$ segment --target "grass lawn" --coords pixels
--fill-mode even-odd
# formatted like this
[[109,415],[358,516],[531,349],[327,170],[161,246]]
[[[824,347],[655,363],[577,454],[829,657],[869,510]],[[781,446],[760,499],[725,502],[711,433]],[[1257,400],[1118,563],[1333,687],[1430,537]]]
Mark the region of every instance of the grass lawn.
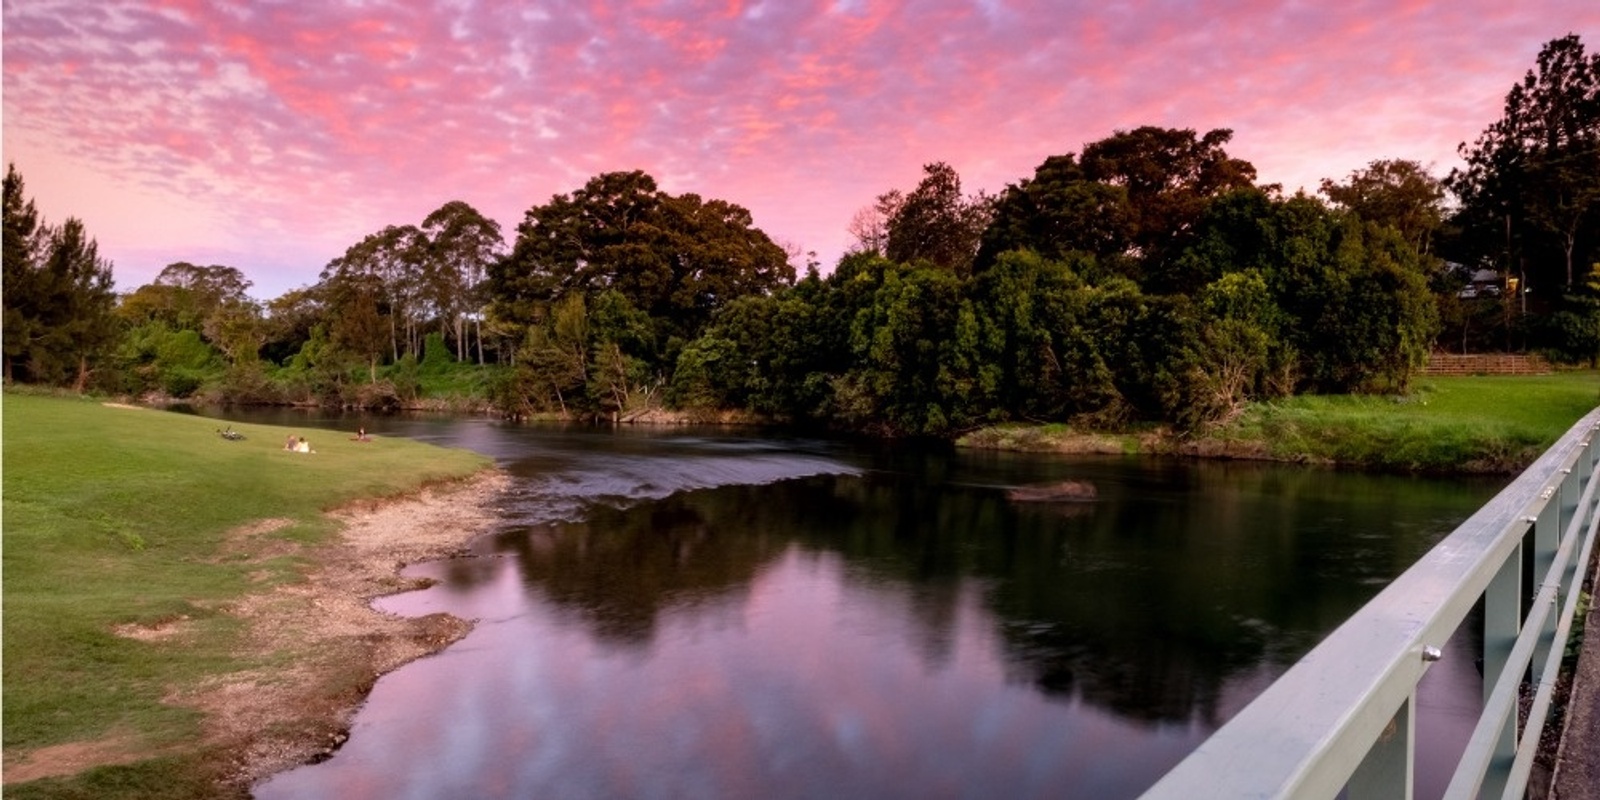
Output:
[[[359,498],[402,494],[423,484],[466,476],[489,465],[484,456],[398,439],[359,443],[321,433],[311,439],[315,454],[296,454],[282,450],[287,429],[257,425],[233,426],[248,438],[232,442],[217,435],[215,420],[149,410],[109,407],[96,401],[8,392],[3,402],[3,742],[8,766],[17,754],[71,742],[116,742],[152,757],[134,764],[97,768],[72,779],[50,779],[5,787],[6,797],[205,797],[216,787],[206,770],[215,760],[193,752],[200,721],[196,712],[161,702],[171,686],[186,686],[242,667],[232,654],[238,625],[219,608],[276,581],[298,580],[297,565],[286,561],[269,566],[232,562],[219,551],[227,530],[268,517],[293,520],[273,535],[314,543],[334,532],[321,512]],[[115,633],[121,625],[156,626],[179,618],[188,621],[187,647],[162,647]]]
[[1422,378],[1408,396],[1303,396],[1251,406],[1238,420],[1213,434],[1218,438],[1260,441],[1274,456],[1341,462],[1388,468],[1424,470],[1517,471],[1541,453],[1581,417],[1600,404],[1600,372],[1574,371],[1542,376],[1484,376]]
[[1063,424],[1011,424],[980,429],[957,442],[970,447],[1066,452],[1130,453],[1147,452],[1238,457],[1267,457],[1284,460],[1334,463],[1396,471],[1516,473],[1522,469],[1600,402],[1600,371],[1572,371],[1543,376],[1484,376],[1422,378],[1408,396],[1301,396],[1253,404],[1233,421],[1195,436],[1177,436],[1155,426],[1142,426],[1130,432],[1112,433],[1078,430]]

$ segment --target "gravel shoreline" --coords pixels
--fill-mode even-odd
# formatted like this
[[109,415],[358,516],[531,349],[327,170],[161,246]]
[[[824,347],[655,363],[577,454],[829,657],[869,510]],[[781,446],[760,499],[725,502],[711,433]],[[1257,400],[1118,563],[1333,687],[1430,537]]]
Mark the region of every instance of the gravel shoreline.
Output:
[[223,553],[263,560],[292,555],[311,564],[306,580],[246,596],[226,610],[246,622],[242,660],[269,665],[221,676],[203,685],[174,692],[169,701],[202,709],[206,716],[204,747],[225,756],[225,782],[242,790],[276,772],[327,758],[346,739],[351,720],[378,677],[410,661],[437,652],[466,635],[473,623],[443,613],[407,619],[379,612],[370,605],[374,598],[427,585],[398,575],[406,564],[458,555],[471,540],[491,530],[499,519],[496,504],[511,480],[503,472],[489,471],[460,482],[427,487],[401,498],[359,502],[330,513],[344,525],[336,540],[305,548],[272,536],[271,520],[233,530]]

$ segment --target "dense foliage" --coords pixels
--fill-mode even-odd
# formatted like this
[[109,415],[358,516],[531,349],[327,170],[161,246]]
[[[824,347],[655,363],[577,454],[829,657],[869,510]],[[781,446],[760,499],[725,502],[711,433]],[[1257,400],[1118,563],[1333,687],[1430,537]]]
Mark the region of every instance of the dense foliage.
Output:
[[88,237],[81,221],[71,217],[58,227],[42,222],[32,200],[25,197],[23,178],[10,165],[4,180],[4,285],[3,289],[4,377],[7,382],[69,383],[82,392],[117,332],[111,317],[117,299],[112,289],[111,264],[99,258],[97,242]]
[[1503,117],[1489,125],[1473,144],[1460,147],[1466,166],[1452,171],[1445,182],[1461,202],[1453,221],[1456,232],[1444,249],[1447,257],[1473,267],[1497,270],[1518,280],[1516,309],[1485,326],[1503,328],[1502,346],[1530,345],[1553,350],[1561,358],[1592,360],[1600,353],[1600,332],[1596,320],[1597,293],[1587,285],[1590,273],[1600,268],[1600,54],[1587,54],[1579,36],[1570,35],[1548,42],[1538,55],[1536,66],[1506,94]]
[[[1033,173],[995,194],[966,194],[952,165],[930,162],[916,186],[882,193],[849,224],[856,244],[825,277],[809,262],[798,280],[793,250],[774,243],[736,203],[662,191],[645,172],[611,172],[528,209],[509,246],[496,223],[461,201],[448,202],[416,224],[386,226],[327,263],[317,283],[260,303],[237,268],[177,263],[114,303],[106,265],[76,219],[56,228],[41,223],[13,168],[5,181],[5,367],[8,380],[86,385],[123,393],[374,407],[480,401],[512,414],[622,419],[664,408],[709,418],[735,412],[898,435],[943,435],[1007,420],[1075,421],[1103,428],[1147,420],[1192,430],[1235,415],[1248,400],[1302,393],[1403,393],[1431,349],[1536,348],[1569,362],[1600,357],[1600,61],[1570,35],[1550,42],[1507,96],[1505,115],[1462,151],[1467,165],[1442,181],[1414,162],[1384,159],[1320,185],[1320,197],[1257,184],[1255,166],[1227,152],[1233,132],[1140,127],[1044,159]],[[1447,215],[1447,190],[1460,201]]]

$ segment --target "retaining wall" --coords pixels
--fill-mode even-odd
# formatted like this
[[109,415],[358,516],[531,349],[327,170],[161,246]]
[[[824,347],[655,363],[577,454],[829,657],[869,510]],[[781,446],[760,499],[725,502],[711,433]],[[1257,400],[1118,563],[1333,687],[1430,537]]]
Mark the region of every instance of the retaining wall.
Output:
[[1423,375],[1544,375],[1553,371],[1549,363],[1541,356],[1530,354],[1462,354],[1432,353],[1426,366],[1423,370]]

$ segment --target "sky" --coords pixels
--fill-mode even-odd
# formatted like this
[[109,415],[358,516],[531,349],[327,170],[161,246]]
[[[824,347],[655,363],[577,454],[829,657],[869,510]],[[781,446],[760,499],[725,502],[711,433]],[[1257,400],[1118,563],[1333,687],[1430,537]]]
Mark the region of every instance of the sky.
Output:
[[1228,152],[1257,166],[1259,180],[1310,191],[1381,159],[1412,159],[1440,178],[1461,163],[1458,150],[1501,116],[1505,94],[1531,68],[1543,43],[1576,32],[1591,53],[1600,48],[1600,3],[1595,0],[798,0],[303,0],[3,0],[3,151],[48,222],[79,217],[113,266],[118,291],[132,291],[176,261],[237,267],[263,301],[316,282],[323,267],[361,239],[390,225],[417,224],[444,203],[461,199],[500,223],[509,245],[526,211],[607,171],[645,170],[670,194],[693,193],[742,205],[775,242],[816,255],[826,272],[851,243],[850,218],[884,191],[914,188],[925,164],[942,161],[956,168],[968,193],[997,191],[1030,175],[1043,160],[1138,126],[1234,131]]

